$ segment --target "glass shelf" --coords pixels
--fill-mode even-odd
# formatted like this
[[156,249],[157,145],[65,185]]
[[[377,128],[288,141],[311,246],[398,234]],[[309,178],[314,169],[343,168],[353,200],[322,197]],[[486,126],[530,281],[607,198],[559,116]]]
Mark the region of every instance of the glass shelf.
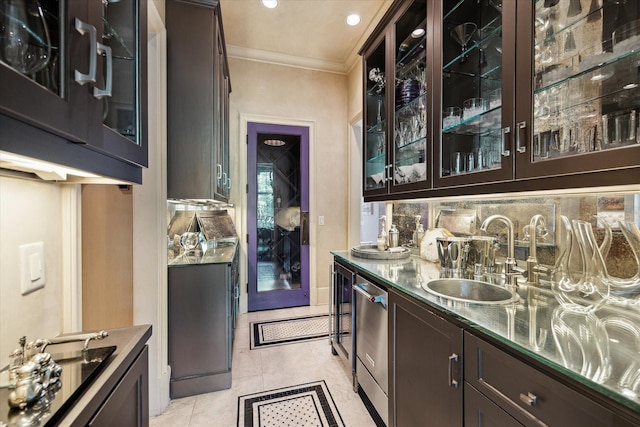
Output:
[[[462,51],[445,65],[443,67],[443,71],[447,71],[462,60],[466,56],[477,49],[480,49],[483,44],[489,43],[496,37],[498,37],[502,30],[502,25],[499,25],[490,32],[487,36],[480,40],[475,41],[466,50]],[[498,20],[496,19],[491,21],[491,23],[483,27],[482,30],[485,30],[492,27],[492,25]]]
[[[420,149],[424,149],[424,145],[426,141],[426,137],[425,136],[421,136],[414,140],[412,140],[405,144],[400,146],[396,146],[396,150],[398,151],[402,151],[410,149],[414,150],[414,151],[419,148]],[[418,147],[419,143],[422,143],[422,146]]]
[[[535,42],[534,46],[538,46],[542,44],[555,41],[556,36],[560,35],[576,28],[588,21],[589,19],[597,14],[602,14],[603,9],[602,5],[591,12],[587,8],[583,8],[582,12],[571,20],[562,24],[562,26],[558,25],[558,30],[554,31],[544,32],[544,36],[542,38],[538,37],[536,32]],[[536,16],[541,18],[535,22],[540,26],[543,26],[541,17],[548,15],[553,12],[548,12],[539,5],[545,0],[538,0],[536,7]],[[560,24],[560,22],[556,20],[555,24]]]
[[466,1],[464,0],[460,0],[454,5],[453,5],[449,11],[445,13],[443,19],[446,20]]
[[413,115],[416,113],[412,110],[416,108],[416,107],[421,108],[425,108],[425,103],[426,93],[423,92],[415,98],[411,100],[406,104],[399,108],[395,110],[397,116],[409,113]]
[[385,161],[385,153],[382,153],[375,155],[372,157],[366,159],[366,162],[374,164],[375,163],[380,163]]
[[458,123],[454,125],[443,127],[442,132],[445,134],[468,135],[481,135],[487,132],[490,132],[500,128],[502,106],[497,106],[482,113],[462,120]]
[[106,17],[103,17],[103,21],[104,29],[103,39],[108,40],[113,40],[117,43],[111,43],[110,46],[114,51],[113,53],[113,57],[119,59],[131,60],[135,60],[135,55],[132,51],[128,46],[126,41],[108,21]]
[[[599,54],[595,64],[591,66],[587,65],[584,70],[576,72],[569,70],[561,74],[572,73],[568,75],[561,75],[556,81],[551,77],[551,82],[544,84],[544,73],[537,73],[541,75],[544,86],[534,89],[534,94],[538,94],[555,88],[564,84],[568,81],[573,80],[605,68],[614,66],[620,62],[635,55],[640,55],[640,45],[639,47],[623,54],[616,56],[612,53],[606,52]],[[582,61],[588,64],[595,61],[592,60]]]
[[367,95],[372,96],[376,96],[381,97],[379,96],[384,96],[384,82],[379,82],[377,83],[367,90]]

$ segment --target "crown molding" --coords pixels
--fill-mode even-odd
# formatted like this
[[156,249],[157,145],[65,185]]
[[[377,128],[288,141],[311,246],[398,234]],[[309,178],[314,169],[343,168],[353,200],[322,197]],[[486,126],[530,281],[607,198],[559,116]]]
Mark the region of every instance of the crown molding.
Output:
[[337,62],[297,56],[282,53],[272,52],[249,48],[231,45],[226,46],[228,56],[235,58],[279,65],[340,74],[346,74],[347,70],[345,64]]

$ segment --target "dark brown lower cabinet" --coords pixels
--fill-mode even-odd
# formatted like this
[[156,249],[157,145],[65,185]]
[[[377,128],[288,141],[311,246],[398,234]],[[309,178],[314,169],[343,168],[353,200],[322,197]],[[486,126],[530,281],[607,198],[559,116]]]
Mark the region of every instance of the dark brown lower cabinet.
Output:
[[[525,426],[579,426],[602,427],[626,427],[637,426],[637,420],[632,420],[621,413],[605,407],[576,390],[547,375],[534,367],[477,337],[465,331],[464,337],[465,359],[465,380],[489,399]],[[465,387],[465,406],[468,404]]]
[[125,427],[148,427],[149,423],[148,386],[148,349],[146,345],[129,369],[125,374],[88,424],[92,427],[110,427],[114,426]]
[[427,309],[424,305],[409,299],[390,288],[389,293],[389,338],[390,346],[389,369],[389,426],[400,427],[442,427],[463,425],[462,345],[463,341],[462,329],[443,319]]
[[475,389],[475,388],[465,381],[464,388],[464,427],[522,427],[522,424],[517,421],[501,408]]

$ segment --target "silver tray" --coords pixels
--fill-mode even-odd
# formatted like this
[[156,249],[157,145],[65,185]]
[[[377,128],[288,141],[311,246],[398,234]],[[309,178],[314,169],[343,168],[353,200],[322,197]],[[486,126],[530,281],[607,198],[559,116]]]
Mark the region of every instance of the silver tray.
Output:
[[396,252],[391,252],[388,250],[383,251],[379,251],[375,245],[362,245],[351,249],[351,254],[357,257],[369,259],[384,260],[395,260],[409,258],[411,253],[410,249],[403,247],[399,247],[400,250]]

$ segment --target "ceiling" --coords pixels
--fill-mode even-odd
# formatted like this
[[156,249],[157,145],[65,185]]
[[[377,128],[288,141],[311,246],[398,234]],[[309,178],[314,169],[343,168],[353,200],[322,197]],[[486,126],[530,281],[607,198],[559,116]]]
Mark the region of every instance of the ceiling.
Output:
[[[266,9],[259,0],[220,0],[228,56],[346,74],[357,60],[357,53],[361,46],[392,2],[391,0],[280,0],[280,4],[274,9]],[[345,22],[346,15],[358,13],[363,20],[356,27],[348,27]]]

